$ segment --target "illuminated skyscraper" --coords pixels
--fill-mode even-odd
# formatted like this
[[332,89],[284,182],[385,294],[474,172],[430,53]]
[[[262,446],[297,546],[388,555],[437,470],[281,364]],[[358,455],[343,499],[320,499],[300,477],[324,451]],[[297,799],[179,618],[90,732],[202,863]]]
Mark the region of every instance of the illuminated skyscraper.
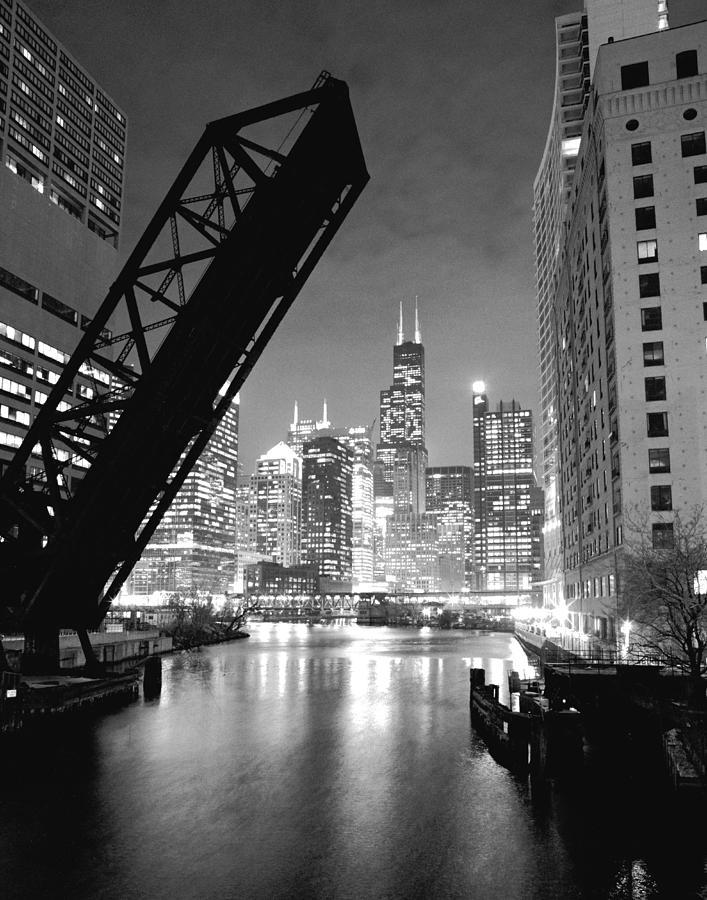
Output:
[[302,553],[304,563],[316,566],[320,576],[337,581],[350,580],[352,575],[352,484],[353,454],[345,443],[333,437],[319,436],[305,443],[303,453]]
[[458,590],[465,586],[473,588],[473,520],[472,497],[472,469],[468,466],[453,466],[449,467],[428,467],[426,474],[426,503],[427,511],[436,514],[437,522],[439,551],[450,560],[454,585],[447,589]]
[[[118,238],[123,212],[121,204],[127,122],[124,114],[67,50],[58,43],[24,3],[3,1],[0,5],[0,357],[4,400],[0,417],[0,469],[19,446],[39,406],[43,404],[116,275]],[[84,365],[65,402],[91,399],[97,381],[107,383],[108,374]],[[67,478],[79,476],[87,461],[76,455]],[[38,476],[43,466],[36,456],[28,474]]]
[[425,444],[425,361],[416,300],[414,338],[411,342],[404,337],[402,303],[393,358],[393,385],[380,393],[380,440],[376,451],[375,478],[377,538],[375,569],[378,578],[382,573],[388,582],[405,589],[426,588],[436,582],[435,567],[428,564],[434,553],[430,538],[435,526],[432,520],[424,520],[425,506],[425,473],[428,459]]
[[238,443],[239,401],[238,394],[216,429],[207,446],[189,473],[154,533],[130,577],[129,593],[148,595],[157,591],[190,593],[196,591],[219,593],[233,590],[236,573],[236,487]]
[[251,535],[251,548],[263,556],[286,567],[300,564],[302,483],[302,460],[285,442],[280,442],[256,460],[256,470],[250,481],[250,496],[249,523]]
[[[381,466],[383,479],[390,484],[394,484],[394,473],[396,450],[400,448],[414,448],[420,451],[419,459],[423,459],[426,464],[425,433],[425,361],[416,303],[414,341],[405,340],[403,328],[403,315],[401,302],[397,339],[393,356],[393,385],[380,393],[380,441],[377,448],[376,458]],[[424,465],[422,471],[422,482],[424,495]]]
[[323,402],[323,414],[321,420],[300,418],[298,404],[295,400],[293,420],[288,431],[286,443],[301,457],[303,452],[303,447],[305,442],[320,434],[326,435],[331,433],[332,424],[328,417],[326,398]]
[[667,0],[586,0],[584,10],[559,17],[555,20],[556,40],[555,87],[550,126],[542,159],[534,184],[534,216],[541,406],[541,452],[542,484],[545,494],[544,551],[545,555],[545,604],[554,606],[563,601],[563,538],[560,499],[558,445],[557,343],[558,327],[554,317],[553,303],[565,250],[564,241],[573,178],[599,45],[668,28]]
[[531,410],[522,410],[517,402],[500,403],[496,411],[489,411],[484,382],[475,382],[473,386],[474,520],[475,563],[480,590],[530,591],[533,574],[531,504],[531,490],[534,486],[533,463],[532,419]]

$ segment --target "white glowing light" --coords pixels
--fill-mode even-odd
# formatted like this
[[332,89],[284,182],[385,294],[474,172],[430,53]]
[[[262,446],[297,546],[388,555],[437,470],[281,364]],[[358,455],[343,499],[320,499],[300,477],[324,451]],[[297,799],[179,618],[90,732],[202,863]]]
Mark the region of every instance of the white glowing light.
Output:
[[576,156],[579,150],[581,139],[581,137],[572,137],[574,138],[569,138],[562,141],[562,156],[565,157]]
[[472,383],[472,391],[476,394],[480,394],[485,393],[486,389],[485,381],[478,380]]

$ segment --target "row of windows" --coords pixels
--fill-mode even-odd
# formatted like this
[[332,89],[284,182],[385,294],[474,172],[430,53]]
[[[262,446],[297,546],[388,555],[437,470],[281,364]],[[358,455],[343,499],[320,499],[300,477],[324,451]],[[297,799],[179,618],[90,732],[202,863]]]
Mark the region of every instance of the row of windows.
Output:
[[[707,150],[705,135],[705,131],[701,131],[682,135],[680,136],[681,146],[681,153],[683,158],[705,154]],[[652,145],[650,141],[631,144],[631,157],[633,166],[645,165],[652,163]]]
[[[622,90],[629,90],[650,85],[649,66],[648,60],[635,63],[621,66],[621,78]],[[693,49],[677,53],[675,57],[676,78],[680,79],[694,76],[698,74],[698,64],[697,51]]]
[[[40,297],[40,290],[25,280],[5,269],[0,266],[0,285],[35,305],[39,305]],[[46,292],[41,292],[41,307],[53,315],[72,325],[79,326],[79,312]],[[69,357],[65,354],[40,341],[40,352],[64,364],[68,361]],[[90,323],[90,317],[82,314],[80,318],[80,327],[85,330]],[[29,338],[17,332],[29,341],[19,340],[20,344],[34,349],[34,338]],[[102,337],[109,340],[112,336],[110,329],[104,329]],[[0,329],[0,336],[6,336]],[[18,342],[13,336],[11,340]],[[11,329],[14,335],[16,329]]]

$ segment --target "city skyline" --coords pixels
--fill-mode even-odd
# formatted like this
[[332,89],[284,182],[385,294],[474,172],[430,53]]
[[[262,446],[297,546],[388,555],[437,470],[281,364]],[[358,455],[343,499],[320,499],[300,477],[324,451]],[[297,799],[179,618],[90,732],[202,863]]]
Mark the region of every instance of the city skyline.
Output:
[[[279,440],[296,398],[302,409],[317,409],[325,395],[338,422],[370,422],[376,416],[379,385],[386,384],[388,347],[395,337],[399,301],[410,319],[416,294],[431,362],[427,376],[429,464],[435,465],[471,464],[471,382],[482,377],[496,397],[516,400],[537,412],[536,306],[531,222],[532,184],[545,140],[554,80],[554,18],[582,6],[569,0],[528,4],[482,2],[471,13],[466,3],[408,4],[404,18],[369,4],[310,6],[299,12],[278,5],[242,4],[236,19],[230,5],[217,0],[205,11],[173,1],[156,9],[128,2],[120,4],[35,0],[28,5],[123,105],[132,124],[127,150],[126,209],[121,257],[130,251],[206,121],[308,87],[322,67],[348,82],[372,176],[371,186],[261,358],[242,393],[242,461],[249,470],[256,456]],[[673,27],[705,16],[700,0],[673,0],[669,9]],[[534,90],[518,91],[518,70]],[[154,60],[160,58],[166,76],[155,78]],[[499,33],[509,52],[496,53]],[[193,38],[185,53],[183,35]]]

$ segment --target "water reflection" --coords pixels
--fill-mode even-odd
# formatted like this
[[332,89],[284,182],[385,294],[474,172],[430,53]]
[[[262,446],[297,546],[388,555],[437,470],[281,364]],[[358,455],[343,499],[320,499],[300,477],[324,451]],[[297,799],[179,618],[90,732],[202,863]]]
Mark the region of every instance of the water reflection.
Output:
[[526,664],[510,636],[343,626],[268,625],[254,626],[251,639],[165,659],[162,698],[93,721],[81,720],[48,742],[37,742],[7,761],[0,832],[1,895],[10,897],[137,898],[473,898],[644,898],[695,896],[703,884],[703,848],[672,835],[647,793],[622,791],[601,771],[562,795],[553,790],[532,795],[528,786],[497,766],[469,725],[468,665],[481,666],[504,690],[508,670]]

